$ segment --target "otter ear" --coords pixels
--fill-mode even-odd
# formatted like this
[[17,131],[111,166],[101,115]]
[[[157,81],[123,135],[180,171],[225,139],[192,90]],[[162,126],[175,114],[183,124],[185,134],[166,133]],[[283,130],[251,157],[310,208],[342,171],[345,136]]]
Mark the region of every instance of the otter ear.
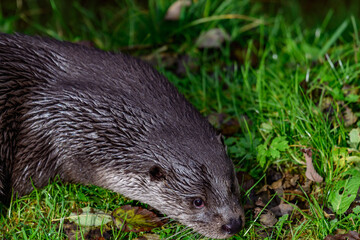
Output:
[[225,144],[223,135],[220,133],[217,134],[217,139],[219,143],[220,143],[224,146],[225,150],[226,153],[227,151],[227,145]]
[[223,144],[224,146],[224,139],[223,135],[219,132],[218,132],[216,137],[219,143]]
[[149,171],[150,179],[152,181],[156,181],[165,180],[166,178],[164,170],[159,166],[155,165],[151,167]]

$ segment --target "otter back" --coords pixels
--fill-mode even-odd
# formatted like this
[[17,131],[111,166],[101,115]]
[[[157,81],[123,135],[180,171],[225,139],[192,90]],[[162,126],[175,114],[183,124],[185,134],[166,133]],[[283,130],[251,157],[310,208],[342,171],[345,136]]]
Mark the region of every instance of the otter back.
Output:
[[210,125],[199,113],[175,88],[166,78],[144,62],[120,53],[116,54],[47,38],[33,37],[18,34],[12,35],[0,34],[0,199],[5,203],[10,197],[12,191],[20,196],[29,193],[32,189],[31,181],[38,188],[46,185],[50,179],[58,175],[63,181],[98,185],[151,205],[166,214],[208,237],[219,238],[229,237],[238,231],[244,222],[243,211],[239,204],[239,196],[238,185],[231,160],[227,157],[219,136]]

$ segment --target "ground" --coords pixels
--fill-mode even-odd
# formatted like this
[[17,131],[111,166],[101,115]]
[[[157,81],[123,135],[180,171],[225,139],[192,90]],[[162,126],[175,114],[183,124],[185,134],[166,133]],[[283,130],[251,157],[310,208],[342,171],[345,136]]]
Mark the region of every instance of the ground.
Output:
[[[104,1],[101,5],[94,1],[5,1],[0,4],[0,31],[9,33],[18,32],[43,35],[97,47],[105,50],[122,51],[139,57],[151,63],[168,78],[211,123],[223,133],[231,157],[234,161],[243,192],[243,201],[246,211],[246,227],[233,239],[337,239],[348,236],[359,240],[360,212],[357,193],[360,183],[359,164],[360,156],[359,152],[360,134],[358,118],[360,114],[359,101],[359,39],[356,1],[345,1],[341,5],[333,1],[324,1],[327,7],[318,13],[309,1],[294,1],[294,5],[290,6],[280,1],[210,1],[200,0],[187,3],[170,17],[168,11],[172,1]],[[72,225],[68,222],[70,213],[88,206],[109,214],[122,205],[145,206],[98,187],[67,184],[55,181],[45,188],[36,190],[28,196],[13,200],[10,209],[1,208],[0,225],[0,235],[8,239],[62,239],[70,235]],[[151,231],[161,237],[188,239],[199,238],[173,221]],[[144,233],[122,232],[114,226],[95,232],[85,233],[95,237],[104,232],[106,238],[121,239],[133,239]]]

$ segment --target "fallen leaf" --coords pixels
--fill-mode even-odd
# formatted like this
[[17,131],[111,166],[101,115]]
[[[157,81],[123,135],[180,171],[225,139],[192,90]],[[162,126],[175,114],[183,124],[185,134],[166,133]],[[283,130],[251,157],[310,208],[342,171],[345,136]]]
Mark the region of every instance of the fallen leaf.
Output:
[[81,239],[81,232],[78,230],[79,226],[74,223],[71,223],[67,222],[63,224],[63,230],[64,234],[68,237],[69,240]]
[[348,127],[352,125],[357,122],[357,117],[353,112],[351,108],[350,108],[346,105],[345,104],[344,117],[344,123],[346,127]]
[[266,201],[265,203],[261,197],[260,197],[256,200],[255,204],[256,206],[265,207],[266,205]]
[[359,145],[360,141],[360,128],[355,128],[351,130],[349,134],[349,139],[348,143],[352,148],[357,149]]
[[97,209],[95,209],[88,207],[83,207],[85,208],[79,209],[77,213],[71,213],[69,217],[68,218],[70,222],[73,222],[81,226],[91,227],[94,226],[99,226],[107,224],[107,223],[112,221],[112,219],[110,215],[103,212]]
[[323,211],[325,218],[333,220],[335,219],[335,215],[331,209],[327,207],[323,207]]
[[305,174],[308,179],[315,182],[322,182],[323,180],[323,179],[316,171],[313,165],[312,158],[312,153],[310,148],[306,148],[308,149],[304,149],[303,151],[306,162],[307,169],[306,170]]
[[270,186],[266,184],[262,186],[256,193],[258,195],[263,192],[267,192],[269,190],[267,189],[271,187]]
[[276,181],[271,184],[271,188],[275,190],[282,187],[283,184],[282,183],[283,179],[280,179]]
[[342,214],[349,208],[351,204],[355,199],[357,195],[360,185],[360,172],[356,169],[350,169],[342,174],[342,176],[345,180],[336,181],[334,188],[330,193],[328,201],[332,205],[332,210],[338,214]]
[[291,214],[293,210],[294,209],[292,205],[285,203],[280,203],[279,205],[274,207],[270,209],[275,215],[276,217],[280,217],[287,214],[287,215],[291,215]]
[[228,33],[226,33],[223,29],[217,28],[213,28],[215,29],[211,29],[204,33],[200,35],[196,41],[196,46],[199,48],[220,48],[223,42],[228,41],[230,41],[231,38]]
[[286,189],[297,186],[298,182],[300,178],[300,175],[298,174],[293,175],[287,172],[286,174],[285,172],[285,180],[283,184],[283,188]]
[[358,233],[354,231],[349,231],[349,233],[345,234],[343,234],[329,235],[325,237],[325,240],[360,240],[360,236],[359,233]]
[[181,12],[181,9],[184,7],[186,7],[191,5],[191,1],[189,0],[178,0],[171,4],[171,5],[168,9],[166,14],[164,18],[165,20],[174,21],[175,21],[179,20]]
[[271,227],[275,225],[277,221],[277,220],[274,213],[271,211],[267,210],[266,212],[261,214],[260,219],[261,220],[259,220],[262,225],[266,227]]
[[[295,189],[293,190],[284,190],[284,199],[289,202],[294,200],[295,199],[299,199],[299,196],[303,196],[303,192],[301,190]],[[309,182],[311,182],[310,180]]]
[[63,225],[63,231],[69,240],[87,239],[91,239],[102,240],[111,239],[111,235],[107,232],[105,228],[100,229],[100,227],[81,227],[75,223],[73,222],[65,222]]
[[125,206],[118,208],[113,211],[111,215],[115,226],[123,231],[128,232],[138,232],[149,231],[154,228],[162,226],[163,222],[156,216],[156,214],[146,209],[139,207],[133,207],[129,205],[125,205]]
[[306,179],[304,183],[301,187],[304,192],[306,193],[310,193],[312,181],[308,179]]

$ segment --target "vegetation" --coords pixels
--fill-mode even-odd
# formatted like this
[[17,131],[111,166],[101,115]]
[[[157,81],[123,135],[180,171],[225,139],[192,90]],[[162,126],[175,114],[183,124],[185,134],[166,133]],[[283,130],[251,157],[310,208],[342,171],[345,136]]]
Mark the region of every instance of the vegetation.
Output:
[[[330,0],[329,9],[315,16],[306,12],[307,1],[295,1],[292,7],[281,1],[269,8],[269,2],[228,0],[223,1],[199,0],[182,9],[177,20],[169,21],[163,20],[172,1],[164,0],[150,0],[145,4],[141,1],[124,0],[99,2],[95,1],[22,0],[16,1],[1,1],[0,6],[0,32],[19,32],[30,34],[47,35],[60,39],[94,45],[104,50],[123,51],[157,64],[157,68],[224,134],[229,153],[235,163],[238,172],[248,172],[256,186],[247,190],[243,203],[252,203],[247,207],[245,228],[233,239],[324,239],[327,235],[344,234],[350,231],[360,232],[360,212],[356,202],[359,185],[360,136],[359,77],[360,70],[359,57],[359,20],[351,15],[350,9],[356,14],[357,1],[348,1],[339,7]],[[29,195],[12,201],[10,208],[1,207],[0,224],[0,236],[9,239],[63,239],[68,233],[64,219],[74,210],[88,206],[108,212],[126,204],[145,206],[98,187],[66,184],[56,181],[43,189],[37,189]],[[269,186],[263,192],[272,195],[261,209],[261,213],[266,213],[271,205],[287,204],[293,206],[293,211],[278,216],[272,225],[264,220],[256,209],[260,207],[248,199],[257,194],[265,186]],[[173,221],[153,231],[163,237],[189,239],[202,237],[185,230]],[[203,47],[199,37],[213,28],[221,29],[224,40],[222,44],[211,48]],[[106,230],[116,239],[132,239],[142,234],[124,233],[114,227]],[[323,178],[308,184],[308,174],[318,174]],[[288,179],[298,179],[293,187],[284,187]],[[274,185],[279,179],[283,179],[281,187]],[[311,164],[316,172],[308,173]]]

